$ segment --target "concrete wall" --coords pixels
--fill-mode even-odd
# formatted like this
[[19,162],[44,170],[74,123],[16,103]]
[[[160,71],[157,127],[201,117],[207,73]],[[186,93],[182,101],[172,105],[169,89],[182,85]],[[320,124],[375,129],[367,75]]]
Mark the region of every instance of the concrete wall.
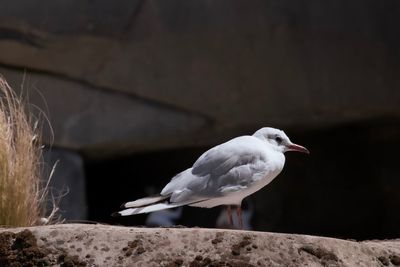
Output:
[[[21,85],[22,74],[26,73],[25,87],[31,92],[34,87],[43,94],[49,106],[49,112],[55,135],[54,145],[85,151],[93,156],[117,153],[214,144],[229,136],[264,125],[271,125],[303,131],[354,122],[390,118],[398,120],[400,96],[398,73],[399,67],[399,2],[369,0],[365,1],[338,1],[323,3],[317,1],[254,1],[250,4],[238,1],[120,1],[116,4],[108,1],[85,2],[77,1],[42,1],[33,5],[31,1],[8,2],[0,11],[0,56],[1,72],[16,85]],[[43,101],[36,96],[31,98],[43,108]]]

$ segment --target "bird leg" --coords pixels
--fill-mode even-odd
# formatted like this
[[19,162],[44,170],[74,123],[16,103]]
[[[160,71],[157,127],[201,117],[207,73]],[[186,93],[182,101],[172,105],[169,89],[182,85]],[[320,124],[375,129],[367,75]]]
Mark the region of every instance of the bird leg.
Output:
[[238,220],[240,229],[243,230],[243,225],[242,212],[241,207],[239,204],[236,209],[237,215]]
[[233,227],[232,212],[231,207],[229,204],[227,207],[227,211],[228,221],[231,227]]

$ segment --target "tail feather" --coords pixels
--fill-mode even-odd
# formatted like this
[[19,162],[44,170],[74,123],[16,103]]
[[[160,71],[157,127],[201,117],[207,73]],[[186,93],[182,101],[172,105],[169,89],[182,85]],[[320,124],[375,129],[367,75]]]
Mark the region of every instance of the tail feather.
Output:
[[134,208],[129,208],[115,213],[114,216],[126,216],[138,214],[148,213],[162,210],[169,209],[185,205],[189,204],[187,203],[170,203],[167,202],[163,203],[159,203],[147,206]]
[[155,196],[142,198],[134,201],[128,202],[125,203],[121,205],[121,208],[136,208],[150,205],[164,200],[168,198],[170,196],[166,195],[168,196]]
[[119,216],[128,216],[137,214],[141,214],[153,212],[168,209],[179,207],[181,206],[193,204],[201,202],[206,200],[208,199],[200,199],[202,200],[179,202],[181,203],[170,203],[168,202],[158,203],[146,206],[125,209],[121,211],[113,213],[112,216],[116,217]]

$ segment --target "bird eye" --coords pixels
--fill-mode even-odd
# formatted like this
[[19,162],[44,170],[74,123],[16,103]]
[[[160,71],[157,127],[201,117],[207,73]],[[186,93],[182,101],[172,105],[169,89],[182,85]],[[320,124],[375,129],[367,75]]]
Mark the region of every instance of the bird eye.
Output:
[[277,136],[276,138],[275,136],[275,139],[278,144],[282,142],[283,141],[281,137]]

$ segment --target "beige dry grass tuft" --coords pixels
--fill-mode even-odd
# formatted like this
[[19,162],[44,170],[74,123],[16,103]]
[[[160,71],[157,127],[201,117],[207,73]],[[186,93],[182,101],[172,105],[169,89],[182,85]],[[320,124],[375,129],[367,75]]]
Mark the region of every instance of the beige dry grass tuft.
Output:
[[51,214],[51,218],[45,218],[47,196],[49,192],[48,187],[48,183],[44,183],[41,176],[43,164],[42,151],[38,134],[37,123],[33,122],[33,117],[26,112],[22,98],[16,95],[12,89],[0,75],[0,225],[8,227],[26,226],[30,226],[42,224],[55,217],[56,207]]

